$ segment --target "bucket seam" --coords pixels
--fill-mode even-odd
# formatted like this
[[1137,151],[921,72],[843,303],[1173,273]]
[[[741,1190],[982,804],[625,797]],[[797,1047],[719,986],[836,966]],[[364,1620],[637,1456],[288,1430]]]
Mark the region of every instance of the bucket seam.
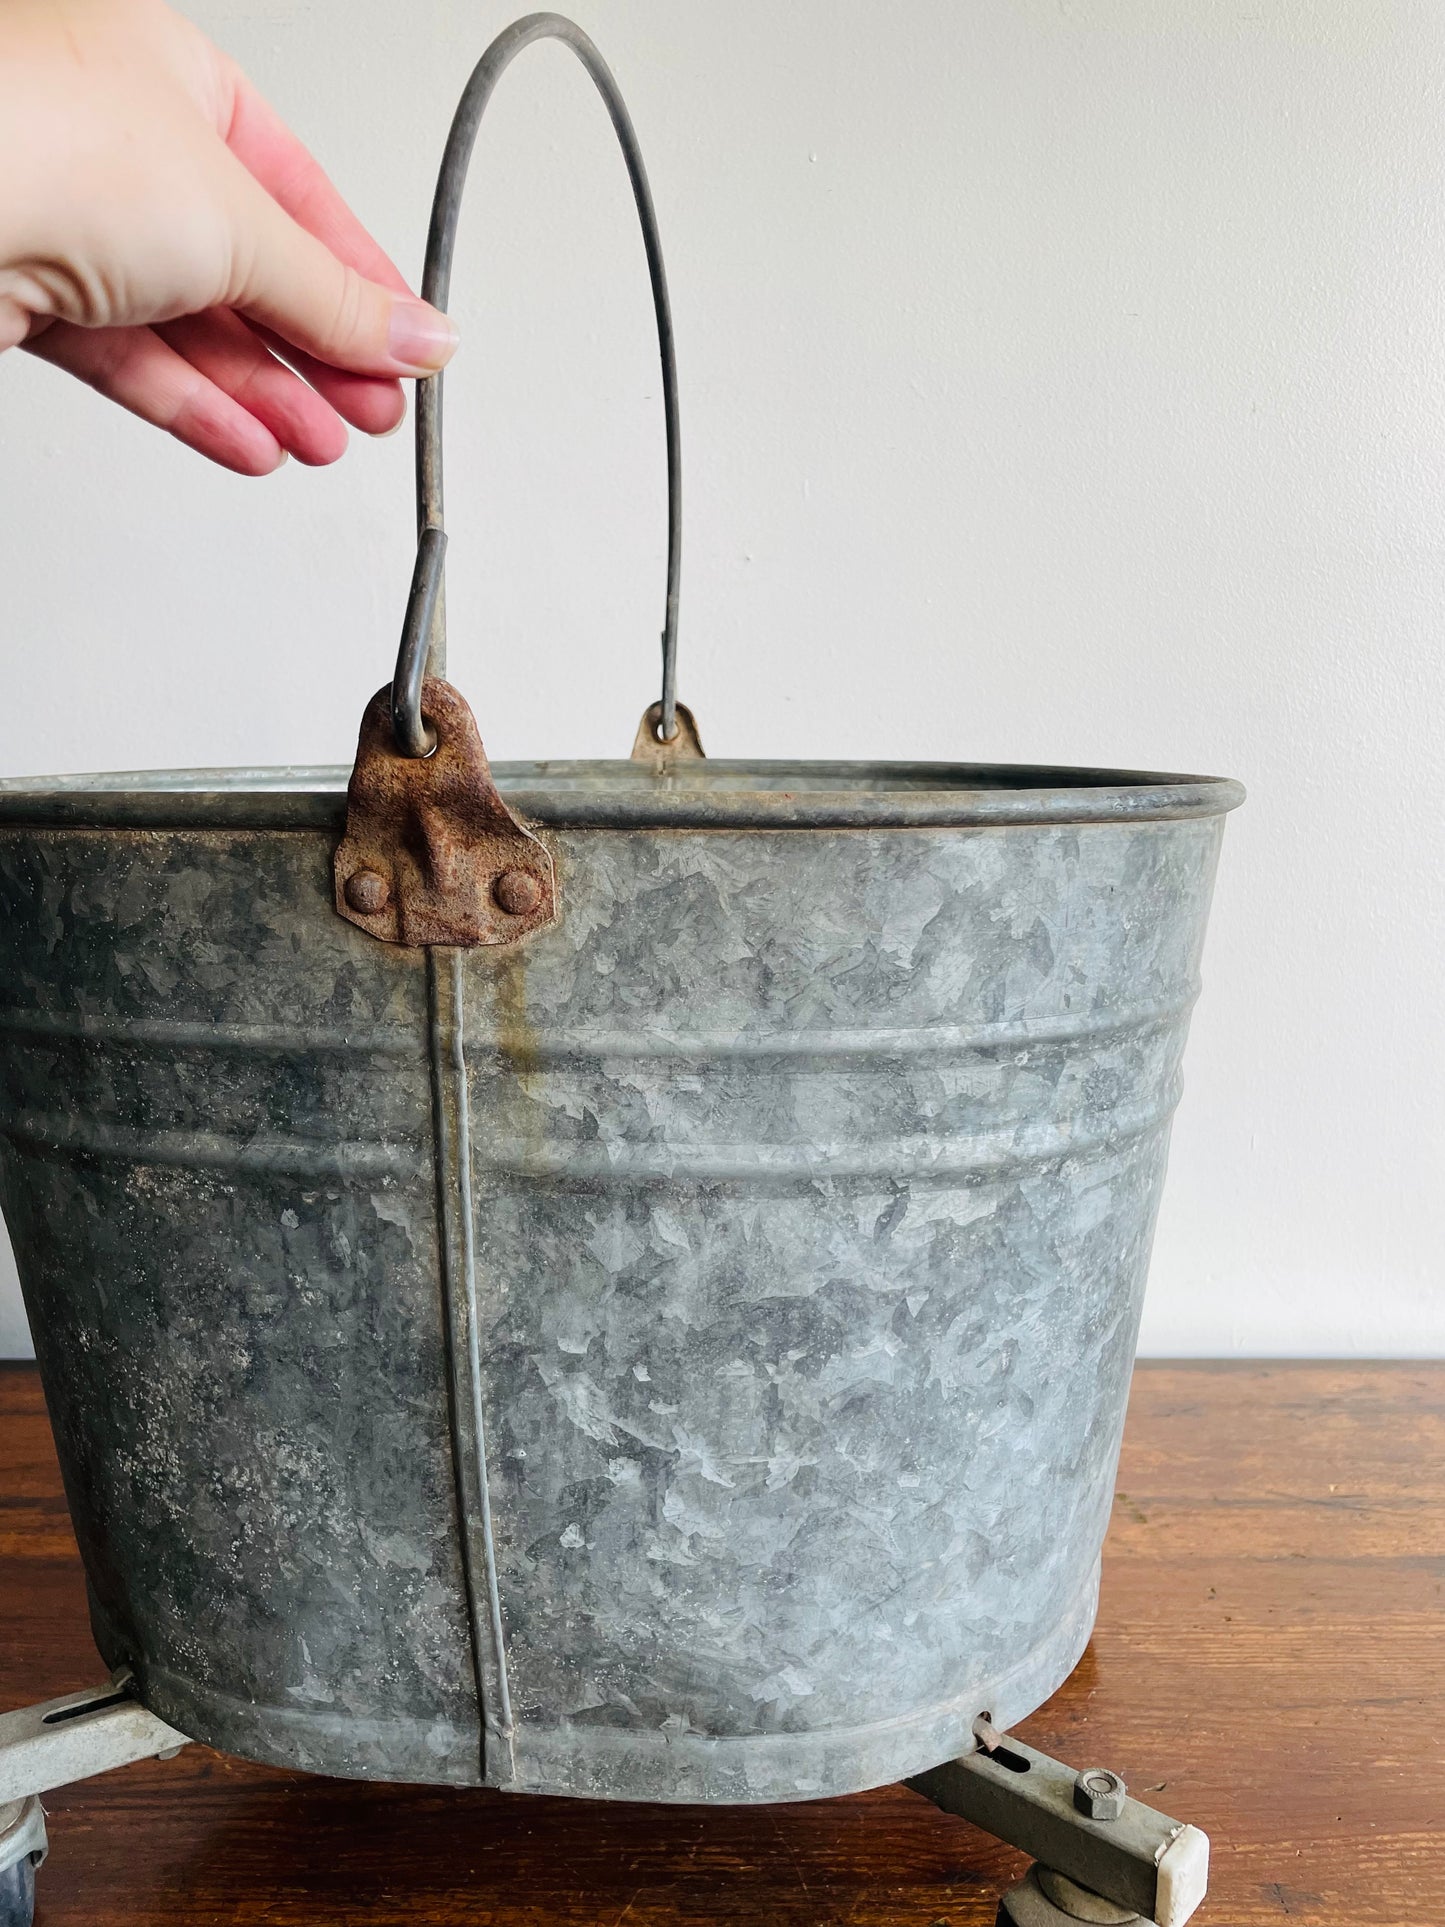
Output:
[[489,1784],[506,1784],[514,1780],[513,1727],[486,1457],[471,1168],[472,1157],[470,1107],[465,1048],[462,953],[453,947],[428,949],[428,1034],[434,1101],[439,1260],[446,1318],[450,1421],[470,1629],[482,1732],[482,1774]]

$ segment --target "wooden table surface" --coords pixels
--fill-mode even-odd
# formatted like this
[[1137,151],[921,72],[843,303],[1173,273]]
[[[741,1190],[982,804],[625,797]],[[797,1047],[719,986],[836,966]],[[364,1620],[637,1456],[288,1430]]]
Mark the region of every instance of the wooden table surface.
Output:
[[[1070,1682],[1018,1731],[1071,1763],[1112,1765],[1140,1797],[1213,1836],[1213,1875],[1200,1926],[1445,1927],[1445,1365],[1141,1364],[1135,1379],[1096,1637]],[[40,1878],[36,1927],[340,1927],[461,1923],[480,1927],[644,1927],[733,1922],[762,1927],[992,1927],[998,1893],[1026,1864],[1019,1855],[898,1787],[831,1802],[772,1808],[663,1809],[340,1782],[263,1770],[193,1747],[169,1764],[148,1763],[47,1796],[53,1853]],[[34,1369],[0,1366],[0,1709],[59,1694],[103,1677],[88,1634],[80,1571]]]

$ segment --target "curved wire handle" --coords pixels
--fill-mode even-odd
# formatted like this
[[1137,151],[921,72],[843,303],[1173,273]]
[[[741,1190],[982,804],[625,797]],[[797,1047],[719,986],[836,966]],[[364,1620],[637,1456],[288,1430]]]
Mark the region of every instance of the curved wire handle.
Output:
[[[495,39],[474,68],[451,126],[433,201],[422,293],[439,309],[447,306],[461,195],[481,118],[501,74],[520,51],[538,39],[558,39],[573,50],[601,94],[621,146],[641,223],[656,316],[661,360],[668,468],[668,547],[662,687],[657,728],[660,742],[677,738],[676,662],[681,556],[680,428],[672,316],[652,195],[631,120],[613,76],[590,38],[574,23],[555,13],[536,13],[517,20]],[[443,512],[442,375],[418,382],[416,402],[416,479],[419,546],[392,689],[392,721],[398,747],[410,758],[427,756],[436,743],[421,713],[422,683],[427,674],[443,677],[446,665],[445,613],[441,595],[446,541]]]

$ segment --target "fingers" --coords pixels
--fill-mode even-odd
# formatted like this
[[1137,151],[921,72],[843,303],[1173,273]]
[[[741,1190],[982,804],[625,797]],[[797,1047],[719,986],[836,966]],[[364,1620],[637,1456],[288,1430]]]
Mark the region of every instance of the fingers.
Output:
[[270,331],[255,325],[252,330],[276,355],[282,357],[327,401],[344,420],[368,435],[387,435],[400,425],[406,413],[406,401],[399,381],[351,374],[315,360]]
[[338,259],[372,281],[406,295],[412,292],[396,267],[351,210],[304,144],[296,137],[238,68],[232,68],[234,93],[226,143],[245,167],[295,221],[329,248]]
[[[231,68],[234,91],[225,139],[232,152],[293,220],[328,247],[337,259],[372,281],[403,295],[411,293],[402,275],[352,211],[311,154],[238,68]],[[406,402],[398,382],[350,373],[319,360],[260,325],[256,332],[351,424],[369,435],[387,434],[401,424]]]
[[238,160],[231,180],[234,278],[226,303],[320,362],[360,375],[387,377],[429,375],[445,365],[456,346],[456,332],[447,318],[425,303],[367,278],[294,220]]
[[0,289],[0,352],[23,343],[34,326],[34,316],[27,306],[6,290]]
[[285,453],[272,431],[152,330],[144,327],[86,329],[59,321],[25,344],[27,351],[70,372],[93,388],[217,463],[242,475],[259,476],[272,472],[285,460]]
[[321,466],[336,461],[347,447],[347,431],[335,408],[274,357],[240,318],[218,309],[156,326],[156,334],[268,429],[282,448],[308,466]]

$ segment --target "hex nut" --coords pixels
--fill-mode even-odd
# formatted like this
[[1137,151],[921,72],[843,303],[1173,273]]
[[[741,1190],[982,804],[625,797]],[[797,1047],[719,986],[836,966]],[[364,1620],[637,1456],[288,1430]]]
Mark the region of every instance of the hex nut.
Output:
[[542,898],[542,883],[533,873],[520,869],[508,869],[494,881],[492,893],[497,904],[508,915],[521,917],[536,910]]
[[385,910],[389,901],[389,888],[386,878],[372,869],[363,869],[354,873],[346,882],[344,891],[347,905],[360,915],[375,915]]
[[1104,1768],[1090,1768],[1077,1773],[1074,1784],[1074,1803],[1079,1812],[1096,1821],[1116,1821],[1122,1814],[1127,1795],[1126,1783],[1116,1774]]

